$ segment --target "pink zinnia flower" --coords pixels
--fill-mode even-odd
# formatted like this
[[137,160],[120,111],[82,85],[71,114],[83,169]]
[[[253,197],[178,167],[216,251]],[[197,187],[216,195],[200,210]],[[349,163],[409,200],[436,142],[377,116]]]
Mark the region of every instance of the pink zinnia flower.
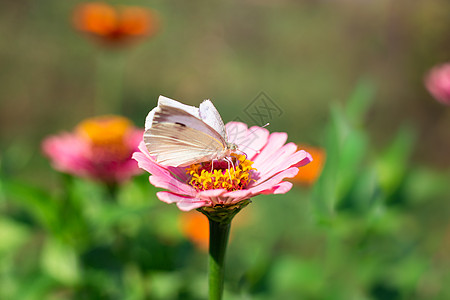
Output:
[[425,81],[426,86],[428,90],[435,99],[447,105],[450,105],[450,62],[445,64],[441,65],[432,68],[426,76]]
[[46,138],[42,143],[42,149],[44,153],[51,161],[54,168],[58,171],[111,184],[121,183],[127,180],[131,177],[141,172],[136,163],[131,157],[133,152],[137,150],[143,134],[143,130],[134,127],[128,119],[118,116],[101,116],[99,117],[87,119],[80,123],[72,133],[64,133]]
[[205,162],[185,167],[174,167],[159,165],[149,153],[143,141],[139,145],[140,152],[134,153],[133,157],[141,168],[152,174],[149,179],[154,186],[169,190],[156,193],[161,201],[168,203],[176,203],[180,210],[187,211],[202,207],[208,207],[233,205],[261,194],[282,194],[288,192],[293,184],[282,179],[294,177],[298,172],[300,167],[305,165],[312,161],[312,157],[303,150],[297,151],[297,146],[293,143],[285,144],[287,137],[287,133],[277,132],[270,134],[266,129],[256,126],[248,128],[246,124],[238,122],[229,122],[226,126],[229,142],[237,145],[239,149],[245,149],[245,155],[231,154],[235,169],[231,168],[229,162]]

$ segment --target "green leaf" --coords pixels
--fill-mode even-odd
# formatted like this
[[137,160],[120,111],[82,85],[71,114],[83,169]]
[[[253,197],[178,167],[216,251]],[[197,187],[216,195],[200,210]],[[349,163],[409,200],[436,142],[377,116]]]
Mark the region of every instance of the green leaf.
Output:
[[124,270],[123,274],[124,278],[124,282],[125,288],[124,286],[126,296],[125,300],[132,300],[145,299],[145,279],[143,275],[140,271],[138,267],[134,265],[127,265]]
[[313,298],[325,287],[325,277],[323,265],[314,261],[303,261],[293,257],[285,257],[279,257],[275,263],[271,275],[270,273],[271,278],[269,281],[276,294],[293,295],[297,295],[298,298],[301,295],[306,298],[310,297]]
[[368,80],[362,80],[358,85],[348,101],[345,107],[335,104],[330,108],[330,123],[327,128],[325,146],[327,158],[322,174],[314,188],[312,197],[315,214],[319,221],[326,223],[330,222],[333,217],[336,208],[348,195],[353,188],[354,184],[357,180],[365,159],[369,143],[367,135],[360,127],[374,97],[375,91],[373,86]]
[[10,198],[22,206],[22,208],[28,212],[39,223],[45,228],[51,230],[57,228],[59,223],[58,219],[57,202],[48,192],[40,188],[29,185],[23,182],[2,179],[2,183],[4,192],[6,198]]
[[29,229],[25,226],[14,221],[6,218],[0,218],[0,254],[4,255],[5,254],[12,254],[14,250],[22,245],[26,242],[29,237],[30,233]]
[[324,222],[330,221],[335,211],[336,206],[340,204],[352,188],[353,184],[357,178],[368,147],[368,141],[366,136],[363,131],[353,128],[346,118],[344,111],[340,106],[332,106],[331,114],[332,118],[327,134],[326,148],[327,158],[322,175],[314,187],[313,196],[313,203],[317,217]]
[[366,137],[362,131],[353,130],[349,132],[344,141],[343,140],[339,150],[338,167],[338,173],[336,191],[337,205],[348,194],[356,180],[357,180],[368,148],[368,142]]
[[21,285],[14,299],[29,300],[34,300],[49,299],[48,295],[50,292],[57,284],[54,279],[40,273],[30,274],[26,279],[21,282]]
[[395,192],[402,182],[406,174],[415,139],[414,131],[408,127],[403,127],[398,132],[396,136],[388,147],[383,152],[380,156],[376,164],[377,170],[378,171],[380,184],[386,194],[390,195]]
[[157,272],[159,273],[153,273],[150,279],[152,296],[156,299],[176,299],[176,296],[182,284],[182,278],[180,273]]
[[336,187],[339,170],[339,157],[340,141],[346,133],[347,126],[338,108],[335,104],[331,110],[331,122],[327,129],[325,146],[327,157],[322,174],[314,186],[312,197],[312,203],[317,219],[321,222],[325,223],[329,222],[334,212],[335,203],[337,202],[336,195]]
[[48,275],[65,284],[73,285],[79,282],[81,276],[77,254],[74,249],[63,243],[55,239],[50,238],[46,242],[44,246],[41,258],[41,265],[43,269]]
[[367,79],[362,79],[357,85],[355,89],[349,99],[348,99],[345,111],[346,116],[353,126],[360,126],[364,122],[364,118],[366,115],[374,99],[375,93],[375,88],[371,81]]

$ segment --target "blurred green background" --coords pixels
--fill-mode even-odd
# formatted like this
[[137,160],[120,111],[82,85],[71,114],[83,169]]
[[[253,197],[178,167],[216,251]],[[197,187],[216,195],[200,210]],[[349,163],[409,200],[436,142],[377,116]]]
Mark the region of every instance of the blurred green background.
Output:
[[[177,207],[158,202],[145,174],[122,188],[116,202],[110,202],[100,186],[75,178],[61,179],[40,152],[40,141],[48,135],[70,130],[82,119],[100,114],[121,113],[143,127],[145,116],[155,105],[160,94],[193,105],[210,97],[226,122],[237,119],[253,125],[245,110],[260,92],[265,92],[283,113],[270,119],[269,131],[288,131],[290,141],[324,147],[327,152],[327,163],[322,176],[314,187],[296,187],[286,195],[260,196],[236,219],[249,217],[244,226],[235,228],[228,251],[225,299],[450,299],[450,225],[449,221],[450,110],[432,99],[423,86],[423,75],[434,65],[450,60],[450,2],[446,0],[425,0],[181,1],[108,1],[114,4],[139,5],[153,9],[160,15],[161,28],[157,35],[128,47],[110,50],[72,28],[72,12],[79,1],[40,0],[5,0],[0,11],[0,165],[0,299],[204,299],[206,295],[206,255],[189,243],[179,229]],[[114,103],[99,105],[99,97],[121,99],[119,108]]]

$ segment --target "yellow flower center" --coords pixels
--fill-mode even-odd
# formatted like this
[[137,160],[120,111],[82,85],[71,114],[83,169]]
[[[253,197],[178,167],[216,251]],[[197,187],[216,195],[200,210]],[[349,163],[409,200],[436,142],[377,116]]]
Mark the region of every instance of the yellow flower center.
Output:
[[240,155],[232,152],[230,159],[232,162],[225,160],[206,162],[191,165],[186,170],[187,174],[191,175],[191,178],[189,182],[196,190],[201,191],[213,189],[225,189],[229,191],[241,190],[247,186],[252,180],[252,173],[257,170],[252,167],[253,162],[247,159],[245,155]]
[[123,117],[111,115],[107,116],[103,116],[87,119],[80,123],[77,128],[77,133],[90,144],[94,155],[99,155],[101,160],[101,158],[118,160],[126,158],[129,154],[130,150],[126,142],[127,135],[133,127],[131,121]]

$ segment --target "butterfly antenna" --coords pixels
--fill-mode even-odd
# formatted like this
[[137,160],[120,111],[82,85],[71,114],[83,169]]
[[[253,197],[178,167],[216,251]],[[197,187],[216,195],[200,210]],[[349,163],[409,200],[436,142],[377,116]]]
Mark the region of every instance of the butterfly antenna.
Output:
[[254,132],[260,128],[264,128],[270,125],[270,123],[266,123],[266,124],[260,127],[255,128],[247,134],[250,135],[254,133]]
[[[261,151],[254,148],[248,147],[243,147],[251,150],[252,150],[259,154]],[[246,153],[239,149],[236,149],[239,151],[244,155],[247,157]]]

